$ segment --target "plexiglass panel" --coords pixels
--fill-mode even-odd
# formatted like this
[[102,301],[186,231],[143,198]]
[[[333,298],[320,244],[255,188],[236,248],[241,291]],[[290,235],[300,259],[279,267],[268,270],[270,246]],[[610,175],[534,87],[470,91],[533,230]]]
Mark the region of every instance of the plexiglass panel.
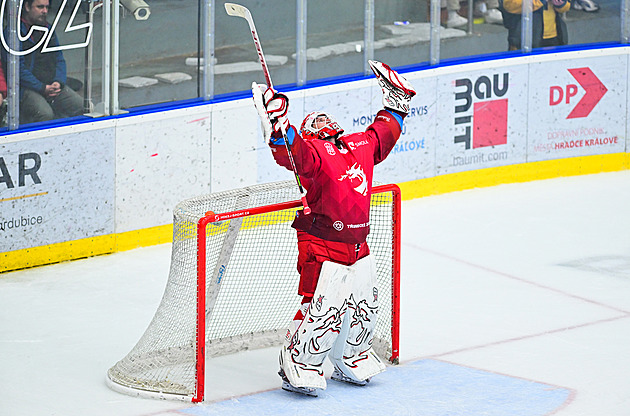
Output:
[[121,109],[136,106],[194,98],[198,96],[198,67],[189,59],[198,57],[199,43],[199,23],[200,9],[198,0],[147,0],[148,11],[136,8],[142,4],[134,2],[121,1],[126,7],[122,6],[119,31],[120,35],[119,60],[119,87],[118,91]]
[[393,67],[419,63],[428,63],[430,58],[430,3],[426,1],[415,1],[405,0],[391,1],[384,2],[375,1],[375,36],[374,55],[376,60],[384,62]]
[[[214,89],[216,95],[250,90],[252,82],[264,84],[265,79],[246,19],[227,15],[223,1],[217,1],[215,17],[215,55],[216,59]],[[296,48],[296,5],[294,1],[270,1],[238,0],[234,2],[245,6],[250,10],[274,86],[296,83],[296,69],[294,56]]]
[[[66,31],[57,29],[56,32],[62,45],[78,44],[86,39],[87,30],[90,34],[88,43],[79,47],[68,49],[63,51],[67,66],[67,75],[70,83],[80,83],[82,88],[78,91],[83,98],[83,110],[84,114],[94,113],[96,106],[100,103],[101,113],[103,109],[103,90],[102,79],[104,74],[102,66],[103,62],[103,10],[102,3],[88,2],[82,2],[75,18],[77,23],[82,22],[86,29],[80,31]],[[73,7],[66,7],[63,12],[63,19],[67,21],[72,15]],[[67,4],[74,6],[76,2],[67,2]]]
[[[7,37],[12,7],[23,11],[22,18],[34,7],[48,6],[32,41],[37,45],[31,52],[19,54],[22,71],[11,73],[8,63],[17,59],[4,44],[2,59],[10,96],[19,84],[20,120],[11,129],[33,122],[54,123],[69,117],[87,115],[94,116],[115,114],[117,110],[198,98],[211,98],[249,91],[252,80],[263,84],[265,80],[246,20],[227,15],[223,0],[120,0],[119,10],[113,10],[110,2],[87,0],[50,1],[46,0],[6,0],[3,26]],[[407,65],[435,65],[449,59],[521,50],[522,0],[470,0],[437,0],[432,26],[430,0],[320,0],[316,2],[304,0],[235,0],[251,11],[274,85],[282,87],[306,85],[328,78],[369,73],[365,60],[370,57],[396,67]],[[532,48],[627,41],[630,30],[622,17],[622,0],[532,0]],[[36,55],[51,66],[53,53],[64,57],[66,84],[81,102],[78,111],[52,109],[52,116],[35,117],[33,102],[40,99],[52,107],[59,101],[36,90],[24,69]],[[214,52],[213,65],[207,70],[198,58]],[[112,36],[113,15],[118,17],[118,44]],[[50,37],[55,49],[43,51],[42,37]],[[53,82],[45,77],[42,70],[35,70],[44,85]],[[3,127],[8,119],[15,121],[16,117],[3,117]],[[25,20],[36,18],[36,12]]]
[[[15,120],[19,121],[12,129],[25,124],[38,123],[48,123],[68,117],[81,116],[84,112],[84,83],[85,51],[92,33],[92,29],[85,19],[85,14],[80,2],[70,1],[50,4],[49,0],[36,0],[24,1],[21,8],[19,0],[14,2],[3,2],[4,41],[2,55],[3,67],[9,89],[17,92],[12,96],[19,102],[19,106],[9,105],[9,117],[16,115]],[[17,61],[15,73],[8,67],[12,57]],[[15,32],[11,34],[11,23],[13,19],[18,19]],[[18,16],[17,10],[21,10],[22,14]],[[17,39],[18,32],[22,35]]]
[[363,49],[365,14],[365,0],[357,0],[338,1],[330,0],[323,0],[315,2],[309,2],[307,10],[307,21],[308,35],[306,44],[307,66],[307,80],[311,81],[336,76],[340,76],[362,72],[364,59]]
[[621,26],[620,14],[621,6],[621,0],[573,0],[571,10],[566,14],[565,19],[568,29],[568,40],[569,44],[573,45],[604,42],[616,42],[620,41]]
[[[548,1],[534,0],[531,6],[531,45],[534,49],[544,47],[556,47],[560,46],[619,41],[621,32],[620,9],[620,0],[552,0]],[[503,0],[504,18],[504,25],[508,33],[507,40],[509,49],[514,50],[521,49],[521,27],[523,4],[522,0]],[[522,47],[527,50],[527,45]]]

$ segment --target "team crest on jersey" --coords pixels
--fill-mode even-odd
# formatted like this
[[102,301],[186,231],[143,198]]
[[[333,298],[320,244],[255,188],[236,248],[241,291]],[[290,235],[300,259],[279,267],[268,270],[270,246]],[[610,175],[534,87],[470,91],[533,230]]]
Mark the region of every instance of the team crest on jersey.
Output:
[[339,231],[343,230],[344,226],[343,222],[339,221],[335,221],[333,224],[333,228],[338,231]]
[[348,168],[345,173],[338,179],[339,181],[348,180],[350,181],[355,191],[364,196],[366,196],[368,191],[368,184],[367,177],[362,168],[357,162],[352,167]]
[[329,142],[325,142],[324,145],[328,154],[332,156],[336,155],[335,146]]

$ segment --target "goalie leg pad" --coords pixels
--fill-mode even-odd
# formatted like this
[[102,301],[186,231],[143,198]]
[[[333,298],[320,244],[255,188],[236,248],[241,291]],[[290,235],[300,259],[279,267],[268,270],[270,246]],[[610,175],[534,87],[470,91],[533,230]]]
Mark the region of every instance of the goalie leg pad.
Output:
[[289,342],[285,342],[281,352],[281,367],[291,385],[295,387],[326,388],[326,383],[323,370],[323,364],[341,331],[347,309],[347,300],[352,290],[354,280],[354,272],[351,266],[346,266],[331,262],[324,262],[322,268],[316,290],[305,317],[295,331]]
[[385,365],[372,349],[372,344],[375,328],[378,318],[378,290],[376,282],[376,268],[371,255],[360,260],[352,266],[354,275],[352,292],[347,301],[347,313],[342,328],[329,357],[336,369],[356,384],[367,381],[375,375],[385,371]]

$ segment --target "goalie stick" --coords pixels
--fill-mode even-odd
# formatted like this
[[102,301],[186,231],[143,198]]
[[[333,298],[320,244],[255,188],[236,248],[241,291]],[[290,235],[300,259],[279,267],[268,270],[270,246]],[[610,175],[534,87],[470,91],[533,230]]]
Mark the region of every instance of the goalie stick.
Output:
[[[265,77],[266,83],[268,88],[273,88],[273,85],[268,67],[263,53],[261,44],[258,38],[257,31],[254,24],[253,18],[249,10],[245,7],[241,5],[233,3],[225,3],[225,8],[228,15],[244,18],[248,23],[261,66]],[[311,211],[306,199],[306,193],[302,185],[291,150],[291,145],[288,140],[287,134],[283,125],[281,124],[281,130],[286,148],[287,148],[288,156],[301,196],[301,200],[303,205],[304,214],[309,215]]]

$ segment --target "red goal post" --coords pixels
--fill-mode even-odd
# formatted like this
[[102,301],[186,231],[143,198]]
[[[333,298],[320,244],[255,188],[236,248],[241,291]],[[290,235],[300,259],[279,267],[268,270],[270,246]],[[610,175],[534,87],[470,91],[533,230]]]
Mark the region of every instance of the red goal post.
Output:
[[[206,358],[251,349],[279,345],[301,299],[297,294],[297,240],[295,231],[290,225],[297,209],[302,206],[294,182],[286,181],[221,192],[184,201],[175,208],[171,269],[162,301],[151,323],[132,351],[108,371],[107,384],[116,391],[132,395],[199,402],[204,399]],[[397,365],[399,354],[399,302],[401,206],[400,189],[395,185],[376,185],[372,191],[368,243],[377,266],[380,306],[373,346],[378,355]]]

